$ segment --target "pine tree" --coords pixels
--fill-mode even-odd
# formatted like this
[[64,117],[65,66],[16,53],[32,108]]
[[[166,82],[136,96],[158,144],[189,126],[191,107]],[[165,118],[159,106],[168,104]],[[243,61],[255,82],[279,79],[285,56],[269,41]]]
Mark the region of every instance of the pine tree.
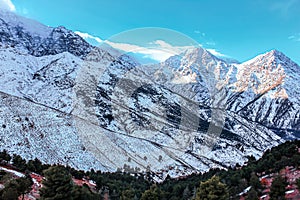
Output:
[[296,183],[298,191],[300,191],[300,179],[299,177],[296,181]]
[[5,187],[2,192],[2,199],[6,200],[7,199],[18,199],[18,197],[22,195],[22,200],[24,199],[24,196],[25,194],[30,192],[31,188],[31,187],[33,183],[30,176],[25,176],[27,177],[22,177],[17,179],[13,179],[9,181],[9,182],[5,184]]
[[219,177],[215,176],[212,177],[212,178],[204,182],[201,182],[200,185],[199,189],[198,189],[195,200],[227,200],[229,199],[229,195],[226,184],[221,183]]
[[2,193],[0,197],[0,200],[18,200],[18,194],[16,188],[5,188],[0,192]]
[[276,177],[275,177],[272,183],[270,190],[270,200],[281,200],[285,199],[285,187],[287,186],[287,182],[286,182],[285,178],[284,178],[279,175]]
[[24,171],[26,170],[26,160],[21,157],[21,156],[14,154],[13,157],[12,161],[14,166],[18,168],[19,170]]
[[41,161],[36,158],[33,160],[29,160],[27,164],[27,169],[32,172],[34,172],[40,174],[41,174],[43,168],[42,165]]
[[253,172],[251,175],[250,180],[250,184],[252,187],[253,188],[256,190],[259,189],[261,189],[261,185],[259,179],[255,173]]
[[44,171],[45,179],[45,181],[43,181],[43,186],[40,191],[41,196],[40,200],[72,200],[73,198],[72,199],[73,184],[71,176],[67,170],[62,166],[53,166],[48,169]]
[[160,192],[159,188],[156,187],[158,186],[153,186],[148,190],[147,190],[142,194],[141,199],[142,200],[158,200],[162,199],[161,190]]
[[183,192],[182,197],[184,200],[188,200],[192,195],[192,194],[188,186],[187,185]]
[[26,177],[22,177],[18,179],[16,179],[18,187],[17,185],[17,191],[19,195],[22,195],[22,200],[24,199],[24,195],[30,192],[32,188],[31,188],[33,184],[33,182],[30,176],[28,174]]
[[132,200],[134,198],[135,194],[133,189],[128,189],[123,191],[121,196],[121,200]]
[[9,162],[11,159],[11,157],[6,150],[2,150],[4,151],[0,152],[0,163],[2,161]]
[[255,200],[259,199],[258,194],[254,188],[252,187],[248,193],[246,199],[247,200]]
[[73,195],[72,193],[73,199],[71,200],[91,200],[100,199],[100,196],[96,194],[94,194],[90,191],[88,186],[86,185],[82,185],[84,186],[74,186],[73,191]]

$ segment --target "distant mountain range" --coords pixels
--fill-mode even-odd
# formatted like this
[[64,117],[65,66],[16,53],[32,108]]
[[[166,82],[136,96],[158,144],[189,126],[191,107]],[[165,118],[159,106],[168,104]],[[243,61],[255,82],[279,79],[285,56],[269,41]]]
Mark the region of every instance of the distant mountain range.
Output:
[[[244,163],[250,155],[258,157],[266,150],[286,140],[299,138],[300,128],[299,96],[300,84],[299,66],[276,49],[239,64],[219,58],[201,48],[191,49],[179,55],[173,56],[161,63],[140,66],[132,56],[118,54],[111,48],[94,47],[73,32],[63,27],[52,28],[8,12],[0,12],[0,112],[2,116],[0,120],[0,150],[5,149],[12,153],[17,153],[28,159],[37,157],[44,162],[66,164],[79,169],[98,169],[111,171],[133,169],[139,171],[150,170],[156,172],[158,179],[163,179],[168,174],[174,177],[208,170],[215,167],[225,168],[236,163]],[[97,72],[89,69],[95,65]]]

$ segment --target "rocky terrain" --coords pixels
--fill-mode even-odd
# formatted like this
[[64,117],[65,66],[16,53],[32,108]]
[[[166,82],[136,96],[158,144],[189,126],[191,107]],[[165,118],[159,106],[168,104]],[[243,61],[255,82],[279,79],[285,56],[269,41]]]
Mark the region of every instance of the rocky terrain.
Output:
[[173,56],[160,64],[141,65],[131,56],[124,54],[117,54],[111,49],[91,46],[78,35],[63,27],[52,28],[8,12],[0,12],[0,112],[2,116],[0,120],[0,149],[6,149],[10,152],[19,154],[28,159],[37,157],[44,162],[68,164],[73,167],[86,170],[90,168],[113,171],[117,169],[143,171],[150,170],[156,172],[159,179],[163,179],[166,175],[177,176],[208,170],[214,167],[226,168],[231,165],[245,162],[250,154],[258,158],[267,149],[279,144],[285,140],[298,138],[300,126],[299,119],[299,66],[278,50],[273,50],[240,64],[226,62],[201,48],[190,49],[179,55]]

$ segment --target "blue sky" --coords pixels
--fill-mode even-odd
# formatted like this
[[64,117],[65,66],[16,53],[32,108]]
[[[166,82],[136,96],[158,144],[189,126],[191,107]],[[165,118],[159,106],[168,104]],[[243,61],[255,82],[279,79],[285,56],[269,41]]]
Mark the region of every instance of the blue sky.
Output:
[[[72,0],[53,0],[49,1],[33,0],[11,0],[16,13],[35,19],[47,25],[54,26],[62,25],[72,30],[82,32],[105,39],[111,38],[111,36],[130,29],[145,27],[159,27],[171,29],[178,31],[189,36],[201,44],[206,48],[214,50],[242,61],[249,59],[260,53],[263,53],[272,49],[277,49],[281,51],[298,63],[300,65],[300,0],[229,0],[225,1],[221,0],[164,0],[139,1],[137,0]],[[9,2],[10,0],[2,0],[0,1]]]

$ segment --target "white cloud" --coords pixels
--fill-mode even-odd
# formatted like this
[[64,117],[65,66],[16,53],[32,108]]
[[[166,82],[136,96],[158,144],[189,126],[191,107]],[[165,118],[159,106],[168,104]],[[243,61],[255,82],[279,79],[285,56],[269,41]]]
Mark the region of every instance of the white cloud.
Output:
[[[109,41],[104,42],[116,49],[118,49],[126,52],[130,52],[134,53],[143,54],[145,58],[150,58],[157,61],[162,62],[169,58],[169,57],[180,54],[187,50],[187,49],[196,48],[195,46],[174,46],[162,40],[157,40],[148,44],[150,45],[148,46],[141,46],[132,44],[122,43],[117,43]],[[201,47],[200,43],[198,47]]]
[[[178,54],[178,51],[174,51],[176,50],[174,48],[170,48],[162,47],[161,45],[169,46],[169,44],[167,43],[163,43],[163,41],[157,42],[160,43],[161,43],[160,47],[142,47],[137,45],[131,44],[122,43],[118,43],[107,41],[104,42],[106,43],[114,48],[127,52],[142,54],[143,54],[145,58],[150,58],[162,62],[160,61],[164,61],[171,56]],[[156,44],[157,41],[155,41]]]
[[206,42],[206,45],[212,46],[216,46],[216,43],[212,41],[210,42]]
[[290,36],[287,38],[291,40],[295,39],[295,36],[294,35]]
[[16,10],[15,5],[10,1],[12,0],[0,0],[0,8],[3,9],[11,11],[15,11]]
[[80,36],[88,42],[91,43],[91,44],[96,46],[102,43],[104,41],[98,37],[90,35],[91,34],[81,32],[79,31],[75,31],[76,34]]
[[287,38],[290,40],[294,40],[292,41],[300,42],[300,33],[294,35],[292,35]]
[[176,54],[172,52],[168,52],[163,50],[155,49],[144,49],[146,50],[137,51],[136,53],[144,54],[145,59],[146,58],[150,58],[157,61],[162,62],[169,58],[170,57],[176,55]]
[[[77,34],[90,43],[96,46],[105,43],[114,48],[123,51],[127,53],[132,53],[141,54],[144,58],[148,58],[161,62],[165,61],[167,59],[172,56],[177,55],[184,52],[185,51],[192,48],[197,48],[194,46],[175,46],[162,40],[157,40],[148,44],[148,46],[142,46],[134,44],[122,43],[113,42],[108,40],[104,41],[98,37],[93,36],[87,33],[84,33],[79,31],[75,31],[76,35]],[[226,55],[221,53],[215,49],[207,49],[207,51],[218,57],[227,57]],[[199,47],[203,46],[199,44]]]
[[205,49],[208,51],[212,54],[218,57],[228,57],[228,56],[219,52],[218,50],[214,49]]
[[[155,44],[160,48],[173,52],[176,54],[179,54],[187,50],[187,49],[196,48],[193,46],[174,46],[162,40],[157,40],[153,43]],[[201,46],[200,44],[199,46]]]

